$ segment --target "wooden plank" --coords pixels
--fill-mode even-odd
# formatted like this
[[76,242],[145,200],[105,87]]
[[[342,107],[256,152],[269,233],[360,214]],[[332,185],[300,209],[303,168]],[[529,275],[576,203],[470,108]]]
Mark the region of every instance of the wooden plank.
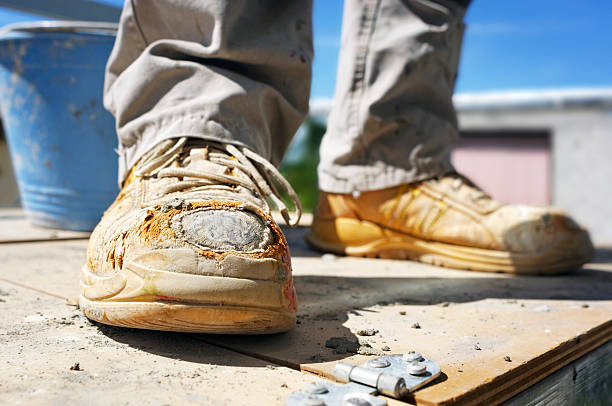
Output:
[[[299,323],[297,329],[280,337],[258,337],[250,340],[228,337],[200,336],[203,341],[216,343],[243,353],[300,366],[304,370],[330,377],[334,365],[339,360],[356,363],[364,362],[368,357],[362,355],[338,354],[339,350],[326,347],[331,337],[342,337],[345,343],[360,342],[356,347],[358,351],[384,353],[387,346],[391,354],[415,349],[440,362],[445,376],[438,383],[418,391],[415,400],[418,404],[434,405],[453,404],[498,404],[524,390],[553,372],[608,341],[612,336],[612,274],[608,263],[598,262],[575,274],[555,277],[516,277],[500,274],[484,274],[443,269],[405,261],[367,260],[329,256],[296,257],[293,249],[295,276],[300,304]],[[367,337],[358,336],[357,331],[372,328],[380,331],[375,336]],[[420,328],[412,328],[418,321]],[[505,361],[507,355],[512,362]]]
[[[176,404],[185,405],[281,405],[290,393],[318,379],[306,374],[194,340],[187,335],[110,327],[90,323],[75,307],[66,305],[64,301],[0,281],[0,306],[3,316],[0,320],[0,341],[2,345],[3,360],[0,366],[0,404],[55,405],[77,404],[98,405],[122,405],[127,404],[150,405]],[[71,370],[77,362],[80,370]]]
[[20,242],[29,242],[55,240],[84,239],[88,238],[89,233],[38,227],[30,224],[23,210],[18,208],[12,208],[10,209],[0,209],[0,244]]
[[[6,332],[6,341],[0,333],[0,343],[5,343],[11,335],[27,333],[23,340],[13,342],[20,350],[7,349],[9,354],[16,354],[26,360],[14,376],[7,372],[13,367],[8,365],[6,371],[0,364],[0,382],[5,382],[0,393],[0,403],[54,404],[67,403],[108,404],[122,404],[133,401],[139,404],[217,404],[247,405],[258,404],[282,405],[289,394],[321,379],[313,374],[295,371],[299,366],[291,369],[263,358],[248,357],[212,344],[203,343],[190,335],[120,328],[90,323],[75,306],[69,306],[67,300],[74,300],[79,294],[78,278],[80,268],[85,260],[86,240],[26,243],[0,245],[0,309],[11,317],[0,321],[0,332]],[[78,343],[78,361],[91,370],[111,370],[111,376],[95,372],[88,379],[102,379],[106,384],[85,395],[69,385],[57,386],[57,380],[67,379],[72,375],[63,369],[73,358],[49,357],[45,351],[24,353],[24,348],[35,350],[45,340],[41,335],[44,331],[25,328],[23,322],[50,325],[62,329],[62,342]],[[104,350],[105,358],[100,362],[95,350],[95,361],[88,351],[100,344],[74,336],[76,327],[64,328],[66,324],[78,324],[77,332],[86,334],[85,338],[91,338],[92,330],[135,349],[128,354],[109,354]],[[41,388],[30,394],[25,386],[18,386],[26,371],[35,370],[34,366],[45,368],[45,375],[28,384]],[[177,359],[170,366],[166,359],[167,371],[177,369],[173,372],[153,373],[162,367],[155,355]],[[164,378],[138,387],[136,380],[161,378],[172,377],[172,385],[166,386]],[[193,393],[194,385],[205,386],[206,397]],[[243,376],[249,380],[239,391],[235,389]],[[389,399],[388,406],[401,406],[402,402]],[[75,352],[73,348],[59,351],[65,356]],[[183,361],[187,361],[192,368],[185,372]],[[135,363],[126,366],[125,356]],[[120,363],[123,369],[111,366],[116,362]],[[27,302],[28,297],[35,297],[35,303]],[[56,368],[49,367],[50,362],[60,367]],[[212,372],[217,380],[208,378]],[[205,381],[200,385],[194,379]],[[118,344],[106,343],[114,348]],[[130,378],[124,382],[122,375]],[[209,391],[211,384],[216,390]]]
[[[515,304],[496,299],[487,299],[476,302],[454,303],[447,307],[411,305],[386,306],[376,305],[304,317],[296,330],[279,338],[261,337],[247,341],[235,338],[201,336],[202,341],[211,342],[254,356],[265,356],[268,360],[291,365],[301,364],[302,369],[330,377],[335,363],[340,360],[353,363],[362,363],[368,358],[362,355],[336,354],[324,345],[333,337],[341,337],[350,342],[368,343],[374,351],[382,353],[386,345],[391,353],[399,353],[410,350],[417,350],[440,363],[445,376],[441,382],[419,391],[415,399],[421,404],[496,404],[518,393],[557,369],[609,340],[612,325],[609,321],[611,301],[592,303],[589,308],[582,308],[582,301],[522,300]],[[380,331],[374,337],[358,337],[357,331],[374,328]],[[538,311],[543,306],[549,306],[552,310],[544,314]],[[421,329],[411,328],[416,321]],[[508,355],[512,362],[504,361]],[[342,311],[350,313],[343,317]]]
[[[357,346],[361,352],[382,352],[386,345],[392,353],[415,349],[441,363],[444,375],[437,383],[419,391],[415,399],[418,404],[497,404],[513,396],[584,354],[600,346],[612,336],[612,273],[605,257],[581,272],[559,277],[515,277],[499,274],[485,274],[442,269],[405,261],[369,260],[323,256],[308,250],[300,239],[304,229],[295,229],[287,233],[294,257],[295,278],[300,300],[299,325],[289,334],[255,337],[196,336],[199,340],[272,362],[329,377],[334,364],[340,360],[357,363],[366,360],[368,356],[342,353],[342,347],[334,349],[325,346],[333,336],[342,344],[361,341]],[[0,278],[62,296],[76,295],[78,272],[84,260],[86,241],[0,245]],[[380,330],[373,336],[358,336],[357,331],[370,328]],[[503,361],[507,354],[512,362]],[[421,328],[412,328],[417,321]]]
[[18,286],[27,287],[51,295],[62,298],[77,298],[80,290],[79,283],[80,270],[85,262],[87,240],[75,240],[71,241],[43,242],[11,244],[0,244],[0,279]]

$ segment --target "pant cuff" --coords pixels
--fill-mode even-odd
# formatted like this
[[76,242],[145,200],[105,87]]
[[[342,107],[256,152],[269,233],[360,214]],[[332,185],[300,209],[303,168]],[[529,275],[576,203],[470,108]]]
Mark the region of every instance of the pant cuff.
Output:
[[446,161],[433,163],[429,162],[425,159],[419,166],[419,170],[415,169],[408,170],[403,168],[390,166],[380,163],[374,166],[369,166],[353,165],[347,166],[333,165],[328,168],[319,168],[318,172],[319,186],[320,190],[331,193],[356,193],[383,189],[416,182],[443,175],[455,170],[450,161]]

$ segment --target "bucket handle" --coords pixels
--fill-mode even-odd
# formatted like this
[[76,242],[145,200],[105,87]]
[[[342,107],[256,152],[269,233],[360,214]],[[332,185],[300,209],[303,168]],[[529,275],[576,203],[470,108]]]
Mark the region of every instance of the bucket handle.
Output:
[[0,29],[0,35],[15,31],[28,32],[83,32],[81,31],[106,32],[112,34],[116,33],[119,24],[107,22],[79,21],[71,21],[59,20],[57,21],[47,21],[19,23],[10,24]]

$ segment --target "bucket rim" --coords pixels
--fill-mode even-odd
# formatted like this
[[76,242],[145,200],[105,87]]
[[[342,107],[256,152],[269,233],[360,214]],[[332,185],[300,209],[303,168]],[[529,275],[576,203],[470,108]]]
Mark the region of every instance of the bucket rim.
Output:
[[13,23],[0,28],[0,35],[4,35],[15,32],[30,32],[34,33],[41,32],[94,32],[110,34],[116,34],[118,27],[118,23],[106,22],[84,21],[52,20],[44,20],[41,21]]

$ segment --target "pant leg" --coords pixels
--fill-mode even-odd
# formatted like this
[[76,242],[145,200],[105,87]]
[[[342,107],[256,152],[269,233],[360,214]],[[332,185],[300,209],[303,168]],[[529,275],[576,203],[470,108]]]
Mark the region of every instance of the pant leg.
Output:
[[312,43],[312,6],[309,0],[276,1],[270,0],[215,0],[197,1],[175,0],[126,0],[115,45],[107,65],[104,100],[105,106],[115,117],[119,142],[119,175],[121,181],[132,166],[145,152],[163,139],[186,136],[231,142],[248,146],[278,165],[293,135],[307,114],[311,79]]
[[450,147],[458,132],[456,115],[452,103],[452,95],[456,78],[464,25],[462,21],[468,1],[432,0],[346,0],[343,19],[342,41],[335,99],[321,147],[321,161],[318,170],[320,188],[326,192],[346,193],[381,189],[432,177],[453,170],[449,159]]

